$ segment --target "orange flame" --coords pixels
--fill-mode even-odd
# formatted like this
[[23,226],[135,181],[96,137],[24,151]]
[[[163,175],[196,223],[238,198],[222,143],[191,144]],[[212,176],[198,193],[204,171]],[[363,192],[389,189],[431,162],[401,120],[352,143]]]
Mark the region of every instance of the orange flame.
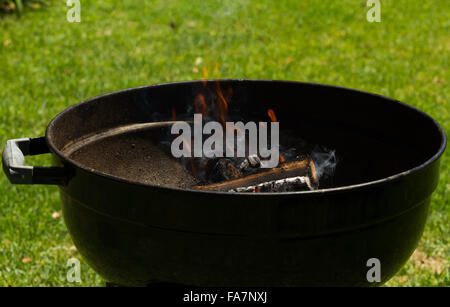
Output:
[[203,86],[206,86],[207,81],[208,77],[208,71],[206,67],[203,67],[202,70],[203,75],[203,79],[202,82]]
[[202,113],[203,116],[206,116],[208,112],[208,108],[205,102],[205,99],[203,95],[202,94],[198,94],[196,97],[194,102],[195,106],[196,113]]
[[[268,112],[268,115],[272,122],[277,122],[277,119],[275,113],[273,109],[268,109],[267,114]],[[279,161],[280,163],[284,163],[286,160],[280,153],[279,157]]]
[[189,152],[190,154],[191,152],[191,148],[187,140],[185,139],[183,139],[183,141],[185,148],[187,148]]
[[175,121],[176,121],[176,111],[174,106],[171,107],[172,120]]
[[225,98],[221,89],[219,81],[217,81],[216,84],[216,91],[219,98],[218,105],[220,119],[223,125],[224,127],[226,122],[228,111],[228,104],[226,99]]
[[275,113],[272,109],[268,109],[268,112],[267,110],[268,115],[272,122],[277,122],[277,119]]

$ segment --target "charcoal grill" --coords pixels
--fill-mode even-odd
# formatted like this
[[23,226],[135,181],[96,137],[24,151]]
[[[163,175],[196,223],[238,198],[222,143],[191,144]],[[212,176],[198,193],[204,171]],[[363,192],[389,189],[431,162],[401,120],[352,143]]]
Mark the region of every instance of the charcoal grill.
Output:
[[[255,286],[374,285],[366,279],[368,258],[378,258],[381,263],[381,284],[393,276],[410,257],[420,238],[425,224],[431,196],[438,183],[440,158],[446,146],[446,136],[439,124],[423,112],[395,100],[369,93],[332,86],[286,81],[242,80],[207,80],[153,85],[125,90],[100,96],[72,106],[55,117],[48,126],[45,137],[9,140],[3,152],[3,168],[12,184],[51,184],[59,186],[65,223],[76,246],[87,263],[110,283],[131,286],[145,286],[155,281],[200,286]],[[233,94],[228,101],[230,112],[255,121],[265,118],[268,108],[274,108],[280,124],[312,144],[321,144],[335,150],[339,161],[332,176],[321,181],[318,189],[311,191],[272,193],[242,193],[191,189],[198,181],[181,163],[177,163],[159,146],[167,122],[173,120],[173,109],[189,119],[193,112],[192,104],[199,92],[205,92],[206,99],[214,99],[214,90],[219,82],[224,92],[230,88]],[[51,153],[55,164],[49,167],[25,166],[24,156]]]

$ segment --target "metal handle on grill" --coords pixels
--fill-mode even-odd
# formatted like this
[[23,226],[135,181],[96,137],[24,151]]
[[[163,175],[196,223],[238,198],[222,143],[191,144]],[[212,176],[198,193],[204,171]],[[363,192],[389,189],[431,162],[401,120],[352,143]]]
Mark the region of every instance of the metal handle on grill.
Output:
[[68,174],[67,169],[60,167],[29,166],[25,165],[25,160],[24,156],[31,155],[37,155],[46,153],[50,153],[44,137],[40,137],[36,138],[25,138],[8,140],[4,148],[2,156],[3,169],[10,182],[13,184],[41,184],[62,185],[66,185],[68,180]]

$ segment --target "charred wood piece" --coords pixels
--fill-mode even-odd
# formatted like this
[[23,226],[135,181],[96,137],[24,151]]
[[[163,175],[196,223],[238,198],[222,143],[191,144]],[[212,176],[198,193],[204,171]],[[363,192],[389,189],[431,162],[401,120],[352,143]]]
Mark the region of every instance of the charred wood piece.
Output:
[[194,189],[200,190],[219,191],[229,191],[233,189],[244,187],[255,186],[262,183],[272,181],[293,177],[304,176],[309,177],[311,185],[314,188],[318,186],[318,182],[314,162],[310,159],[303,160],[285,163],[280,166],[253,174],[235,179],[213,184],[194,186]]

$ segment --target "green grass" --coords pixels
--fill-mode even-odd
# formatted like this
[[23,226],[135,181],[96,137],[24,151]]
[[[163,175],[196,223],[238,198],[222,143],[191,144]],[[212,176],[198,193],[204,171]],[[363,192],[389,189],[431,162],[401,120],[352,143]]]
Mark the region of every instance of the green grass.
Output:
[[[202,68],[207,67],[210,77],[276,79],[298,80],[338,85],[369,91],[392,97],[422,109],[439,121],[446,131],[450,132],[449,98],[450,8],[448,0],[382,0],[382,23],[368,23],[365,18],[367,9],[363,0],[221,1],[138,1],[130,0],[98,1],[82,1],[82,20],[80,24],[67,22],[65,1],[54,1],[51,5],[25,11],[21,19],[11,15],[0,17],[0,144],[11,138],[42,136],[50,119],[67,107],[92,96],[120,89],[154,83],[202,78]],[[61,218],[52,218],[52,212],[60,212],[57,188],[38,186],[14,186],[8,183],[5,176],[0,175],[0,286],[71,286],[66,280],[66,262],[72,256],[80,258]],[[447,153],[442,159],[441,180],[432,201],[429,219],[419,247],[422,257],[415,257],[386,285],[395,286],[450,286],[449,259],[449,194],[450,190],[449,171],[450,161]],[[102,285],[104,281],[82,262],[81,286]],[[49,164],[49,157],[28,158],[31,164]],[[220,70],[214,71],[215,62],[220,63]]]

